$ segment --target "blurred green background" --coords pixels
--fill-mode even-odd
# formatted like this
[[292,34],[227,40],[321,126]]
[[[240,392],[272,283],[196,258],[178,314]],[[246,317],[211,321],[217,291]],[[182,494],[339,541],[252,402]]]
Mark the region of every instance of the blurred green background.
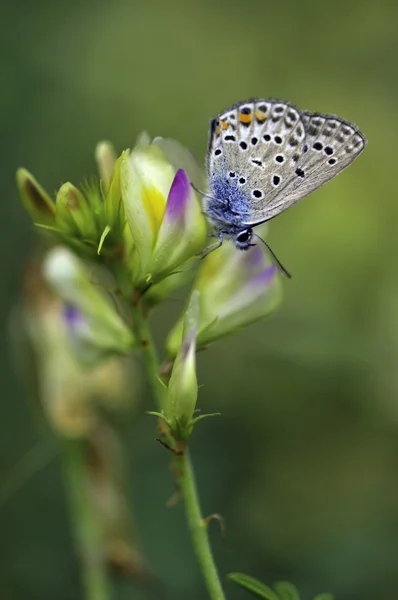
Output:
[[[4,327],[18,298],[23,265],[36,240],[30,221],[19,203],[13,178],[17,166],[26,166],[50,192],[69,179],[77,184],[96,170],[93,153],[97,141],[110,138],[119,150],[131,146],[141,130],[178,139],[204,161],[209,118],[235,101],[252,96],[284,98],[305,109],[336,113],[357,123],[370,140],[365,154],[345,173],[271,223],[268,240],[294,278],[284,282],[285,301],[275,316],[209,348],[199,359],[200,407],[206,412],[222,411],[222,418],[202,422],[195,432],[192,448],[205,515],[218,511],[226,518],[227,534],[223,540],[216,525],[211,525],[211,535],[221,573],[244,571],[269,583],[281,577],[295,582],[306,599],[321,591],[333,591],[339,600],[377,600],[398,597],[398,276],[396,267],[398,207],[393,176],[397,169],[393,141],[398,125],[397,97],[398,4],[392,0],[340,2],[264,2],[158,0],[142,2],[91,0],[1,2],[1,223],[1,313]],[[54,459],[0,504],[0,594],[7,599],[69,600],[81,597],[58,460]],[[164,505],[174,489],[167,452],[154,442],[154,421],[143,412],[154,406],[148,395],[143,408],[126,429],[130,458],[130,477],[136,519],[144,551],[165,586],[161,598],[204,599],[206,595],[187,534],[181,506],[169,509]],[[18,462],[39,439],[26,392],[13,369],[5,335],[1,339],[0,480],[9,478]],[[170,302],[153,316],[160,337],[166,333],[182,304]],[[118,598],[145,598],[145,592],[117,578]],[[227,598],[238,600],[248,595],[226,582]]]

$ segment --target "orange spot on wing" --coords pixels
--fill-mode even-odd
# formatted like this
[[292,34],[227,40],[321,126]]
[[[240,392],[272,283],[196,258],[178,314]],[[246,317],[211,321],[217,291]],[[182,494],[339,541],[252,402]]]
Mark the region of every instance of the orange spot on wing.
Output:
[[255,113],[255,116],[258,122],[264,122],[267,118],[267,116],[262,113],[263,112],[257,110]]
[[252,122],[252,116],[251,112],[250,114],[239,113],[239,121],[242,123],[247,124]]
[[221,127],[223,130],[227,130],[229,126],[229,124],[225,121],[221,121]]
[[219,125],[216,129],[216,131],[215,131],[217,136],[220,135],[221,129]]

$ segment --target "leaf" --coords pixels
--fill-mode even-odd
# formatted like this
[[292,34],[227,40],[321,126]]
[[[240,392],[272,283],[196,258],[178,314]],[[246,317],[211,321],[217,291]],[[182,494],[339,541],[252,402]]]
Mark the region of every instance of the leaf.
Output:
[[300,600],[300,595],[296,587],[292,584],[288,582],[283,581],[281,582],[274,583],[274,587],[279,596],[281,600]]
[[334,600],[334,596],[332,594],[326,593],[322,593],[318,595],[313,599],[316,600]]
[[281,600],[275,592],[270,588],[256,579],[247,575],[240,573],[229,573],[228,578],[242,588],[249,592],[253,596],[265,600]]

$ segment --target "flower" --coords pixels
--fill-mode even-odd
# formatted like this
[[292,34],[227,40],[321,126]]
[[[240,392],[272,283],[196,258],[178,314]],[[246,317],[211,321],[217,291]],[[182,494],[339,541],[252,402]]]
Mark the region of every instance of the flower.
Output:
[[[89,272],[83,263],[71,252],[67,249],[62,247],[56,247],[49,252],[44,261],[43,272],[46,280],[65,304],[64,318],[68,326],[70,336],[76,348],[86,349],[88,362],[91,357],[112,354],[128,354],[134,345],[134,339],[132,333],[111,302],[89,279]],[[79,357],[83,358],[82,351]]]
[[[199,302],[200,316],[197,337],[198,347],[203,347],[215,340],[244,327],[260,319],[270,313],[279,303],[281,296],[280,282],[275,266],[270,264],[262,249],[258,246],[254,247],[247,251],[239,251],[230,244],[226,243],[220,248],[211,253],[203,262],[198,272],[192,293],[199,292]],[[182,316],[171,332],[167,342],[167,350],[170,357],[175,357],[182,342],[183,318]]]
[[[25,357],[18,363],[22,374],[30,385],[29,392],[36,394],[54,431],[62,437],[86,437],[96,430],[98,423],[102,419],[98,405],[104,406],[113,411],[124,411],[138,403],[139,377],[133,362],[124,356],[108,355],[82,343],[77,348],[75,341],[86,341],[75,330],[85,324],[88,329],[90,321],[75,309],[65,305],[49,288],[43,277],[42,263],[34,259],[29,262],[23,279],[24,291],[22,299],[18,306],[14,308],[10,320],[10,341],[15,344],[17,357]],[[34,357],[35,375],[34,382],[31,378],[30,363],[25,360],[27,356]]]
[[[57,193],[55,203],[27,170],[21,168],[17,172],[17,182],[22,202],[37,226],[51,233],[63,244],[68,246],[83,258],[97,259],[100,254],[104,261],[117,275],[119,284],[127,295],[132,292],[133,287],[143,290],[154,284],[160,284],[168,275],[180,274],[171,281],[152,291],[148,300],[148,306],[157,303],[173,290],[187,282],[193,276],[192,265],[188,262],[203,248],[206,238],[206,222],[190,182],[203,188],[202,174],[191,154],[176,141],[158,138],[152,141],[143,133],[132,151],[126,150],[117,158],[110,142],[102,142],[97,145],[95,154],[101,181],[87,183],[79,189],[69,182],[63,184]],[[182,274],[178,268],[185,263]]]
[[124,158],[120,168],[121,192],[126,216],[135,244],[132,260],[132,273],[136,287],[146,288],[151,283],[156,283],[172,273],[178,267],[187,261],[202,249],[206,239],[206,223],[187,174],[183,169],[177,170],[164,151],[159,140],[155,140],[150,144],[147,139],[141,139],[134,150]]

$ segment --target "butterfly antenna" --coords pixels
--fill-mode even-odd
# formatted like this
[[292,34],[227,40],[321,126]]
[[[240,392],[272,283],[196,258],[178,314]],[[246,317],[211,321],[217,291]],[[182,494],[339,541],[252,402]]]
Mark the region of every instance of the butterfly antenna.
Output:
[[277,257],[270,247],[265,241],[263,238],[262,238],[257,234],[253,232],[253,235],[261,241],[266,247],[270,253],[277,265],[279,269],[286,277],[290,279],[292,277],[291,275],[282,264]]
[[198,193],[203,196],[206,197],[207,195],[206,193],[200,190],[191,182],[190,184],[193,189]]
[[200,190],[191,182],[190,184],[193,189],[202,196],[206,198],[209,198],[210,200],[217,201],[217,199],[209,195],[201,190]]

